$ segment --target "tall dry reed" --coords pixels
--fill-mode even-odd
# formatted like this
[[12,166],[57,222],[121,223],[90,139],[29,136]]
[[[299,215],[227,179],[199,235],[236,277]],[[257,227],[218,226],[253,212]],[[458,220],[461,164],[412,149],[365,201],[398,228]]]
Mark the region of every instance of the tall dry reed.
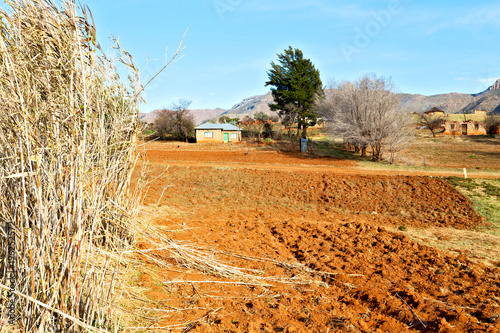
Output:
[[[136,70],[129,55],[118,47],[118,58],[131,69],[131,84],[123,84],[112,61],[108,60],[96,42],[96,33],[90,11],[84,7],[77,6],[74,0],[66,0],[56,4],[50,0],[6,0],[7,6],[0,10],[0,296],[0,331],[38,332],[117,331],[117,324],[113,319],[112,306],[116,285],[113,281],[119,263],[108,255],[133,242],[126,212],[134,204],[126,199],[134,161],[138,120],[137,103],[141,89]],[[12,285],[15,290],[12,295],[6,288]]]

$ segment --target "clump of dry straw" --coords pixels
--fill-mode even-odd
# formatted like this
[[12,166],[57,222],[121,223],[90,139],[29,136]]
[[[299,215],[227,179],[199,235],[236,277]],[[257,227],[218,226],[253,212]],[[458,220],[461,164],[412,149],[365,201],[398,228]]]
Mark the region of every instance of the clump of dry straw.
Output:
[[[113,64],[99,48],[90,11],[70,0],[56,4],[50,0],[7,0],[4,9],[0,9],[0,256],[0,330],[30,332],[117,331],[111,312],[115,291],[113,282],[117,264],[109,255],[133,242],[125,212],[130,210],[133,204],[126,199],[132,169],[134,165],[138,117],[137,105],[141,88],[131,57],[118,47],[118,58],[132,70],[130,85],[124,86]],[[14,287],[14,294],[9,293],[9,287]]]

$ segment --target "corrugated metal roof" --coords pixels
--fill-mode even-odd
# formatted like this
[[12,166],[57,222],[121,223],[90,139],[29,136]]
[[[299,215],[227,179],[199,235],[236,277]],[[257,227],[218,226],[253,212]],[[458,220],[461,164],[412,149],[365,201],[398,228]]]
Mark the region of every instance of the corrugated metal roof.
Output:
[[224,131],[240,131],[241,129],[231,124],[214,124],[210,122],[207,122],[197,127],[195,127],[195,129],[208,130],[216,129],[220,129]]

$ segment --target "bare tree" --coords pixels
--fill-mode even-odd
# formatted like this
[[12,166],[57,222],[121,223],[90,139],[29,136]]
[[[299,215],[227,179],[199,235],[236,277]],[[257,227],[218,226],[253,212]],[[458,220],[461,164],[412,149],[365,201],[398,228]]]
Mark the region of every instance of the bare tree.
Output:
[[[292,128],[294,124],[298,122],[298,112],[299,112],[296,106],[290,103],[285,105],[284,109],[285,111],[281,113],[279,113],[279,118],[282,125],[287,129],[288,137],[291,140],[293,140]],[[296,133],[297,138],[299,135],[300,131],[301,130],[297,129],[297,135]]]
[[331,134],[342,137],[346,146],[352,146],[356,152],[366,155],[368,146],[371,150],[372,160],[377,161],[382,158],[384,148],[388,147],[393,157],[409,142],[412,134],[411,117],[398,111],[399,101],[398,97],[392,92],[394,88],[390,79],[379,78],[372,74],[364,76],[353,82],[347,81],[331,84],[331,88],[327,92],[324,98],[318,98],[316,104],[322,116],[328,119],[328,128]]
[[179,100],[178,102],[173,104],[171,110],[167,109],[161,110],[154,122],[153,126],[156,133],[160,138],[164,139],[171,138],[181,140],[186,142],[188,141],[188,137],[192,135],[194,130],[195,124],[194,119],[188,108],[190,107],[191,101],[183,100]]
[[254,126],[256,129],[259,140],[261,139],[261,134],[265,124],[269,118],[269,117],[266,113],[262,112],[258,112],[253,115],[253,116],[255,120],[254,125]]
[[488,135],[493,135],[499,132],[500,128],[500,116],[496,116],[490,115],[492,116],[486,116],[485,121],[485,128]]
[[414,139],[415,130],[412,115],[407,113],[398,113],[394,115],[392,127],[394,128],[388,133],[388,137],[385,140],[387,144],[387,149],[390,155],[389,158],[389,162],[393,165],[396,161],[397,157],[399,153],[410,145]]
[[279,122],[279,116],[275,114],[271,115],[270,115],[268,119],[272,122],[275,123]]
[[419,115],[418,123],[419,125],[429,129],[434,137],[436,137],[436,132],[442,128],[442,125],[445,121],[445,116],[443,115],[432,115],[423,113]]

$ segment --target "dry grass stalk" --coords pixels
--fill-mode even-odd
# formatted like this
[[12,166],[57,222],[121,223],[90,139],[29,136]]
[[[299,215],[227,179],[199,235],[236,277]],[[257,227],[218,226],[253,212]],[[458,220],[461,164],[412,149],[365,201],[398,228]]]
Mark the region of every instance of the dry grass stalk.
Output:
[[205,284],[203,283],[212,284],[229,284],[234,285],[253,286],[273,287],[274,286],[268,284],[252,283],[233,281],[208,281],[210,280],[204,281],[194,281],[190,280],[190,281],[179,280],[173,281],[166,281],[162,283],[167,284],[185,284],[183,283],[190,284]]
[[[15,292],[16,295],[24,298],[44,308],[54,312],[74,323],[81,327],[93,332],[105,332],[105,331],[98,329],[95,328],[91,326],[87,325],[76,318],[72,317],[68,315],[63,312],[49,306],[39,301],[21,293],[17,292]],[[0,288],[6,290],[11,289],[7,286],[0,284]]]
[[[215,256],[217,251],[204,250],[193,244],[183,243],[174,240],[166,236],[164,231],[161,227],[152,225],[147,225],[139,221],[136,225],[144,229],[140,230],[136,230],[137,234],[143,235],[144,242],[148,244],[148,248],[137,250],[136,253],[151,262],[160,267],[171,267],[172,260],[175,265],[181,266],[188,269],[214,276],[235,280],[239,282],[204,281],[207,283],[218,283],[251,284],[262,285],[271,282],[290,284],[304,285],[315,283],[327,286],[321,281],[316,280],[310,275],[321,275],[322,272],[313,271],[300,265],[290,265],[290,267],[297,268],[301,268],[306,274],[292,278],[277,276],[263,276],[259,270],[242,268],[229,265],[223,262]],[[258,258],[253,258],[235,255],[233,256],[248,260],[255,260]],[[281,267],[284,263],[279,262],[274,262]],[[232,255],[226,252],[220,252],[221,254]],[[187,283],[190,281],[183,281]]]
[[183,332],[187,332],[192,328],[198,323],[206,319],[211,315],[215,314],[216,313],[223,308],[221,307],[214,310],[209,311],[208,313],[201,317],[193,321],[187,322],[185,323],[166,326],[161,326],[154,324],[149,326],[143,327],[130,327],[126,329],[132,331],[137,330],[141,330],[139,331],[146,330],[150,331],[152,330],[156,331],[171,330],[180,330]]
[[[117,46],[120,61],[131,70],[130,87],[123,84],[113,64],[102,52],[96,42],[96,33],[89,10],[76,5],[74,0],[62,0],[59,6],[50,0],[6,0],[8,8],[0,11],[0,259],[13,254],[15,259],[15,291],[27,297],[15,299],[15,323],[18,330],[26,332],[45,332],[56,331],[71,332],[93,330],[117,331],[118,327],[113,318],[113,302],[117,292],[113,280],[119,276],[120,256],[109,256],[103,249],[117,253],[134,241],[127,214],[134,206],[133,201],[127,201],[131,172],[134,165],[138,122],[138,103],[142,89],[130,55]],[[4,329],[9,317],[7,292],[0,292],[0,330]],[[9,263],[6,258],[0,262],[0,282],[6,285],[11,274]],[[7,237],[11,226],[15,237]],[[14,245],[13,251],[9,251],[9,243]]]
[[410,327],[413,326],[413,322],[414,322],[418,321],[424,328],[428,328],[427,327],[421,319],[411,307],[397,292],[396,295],[407,307],[408,307],[414,318],[412,324],[411,322]]

